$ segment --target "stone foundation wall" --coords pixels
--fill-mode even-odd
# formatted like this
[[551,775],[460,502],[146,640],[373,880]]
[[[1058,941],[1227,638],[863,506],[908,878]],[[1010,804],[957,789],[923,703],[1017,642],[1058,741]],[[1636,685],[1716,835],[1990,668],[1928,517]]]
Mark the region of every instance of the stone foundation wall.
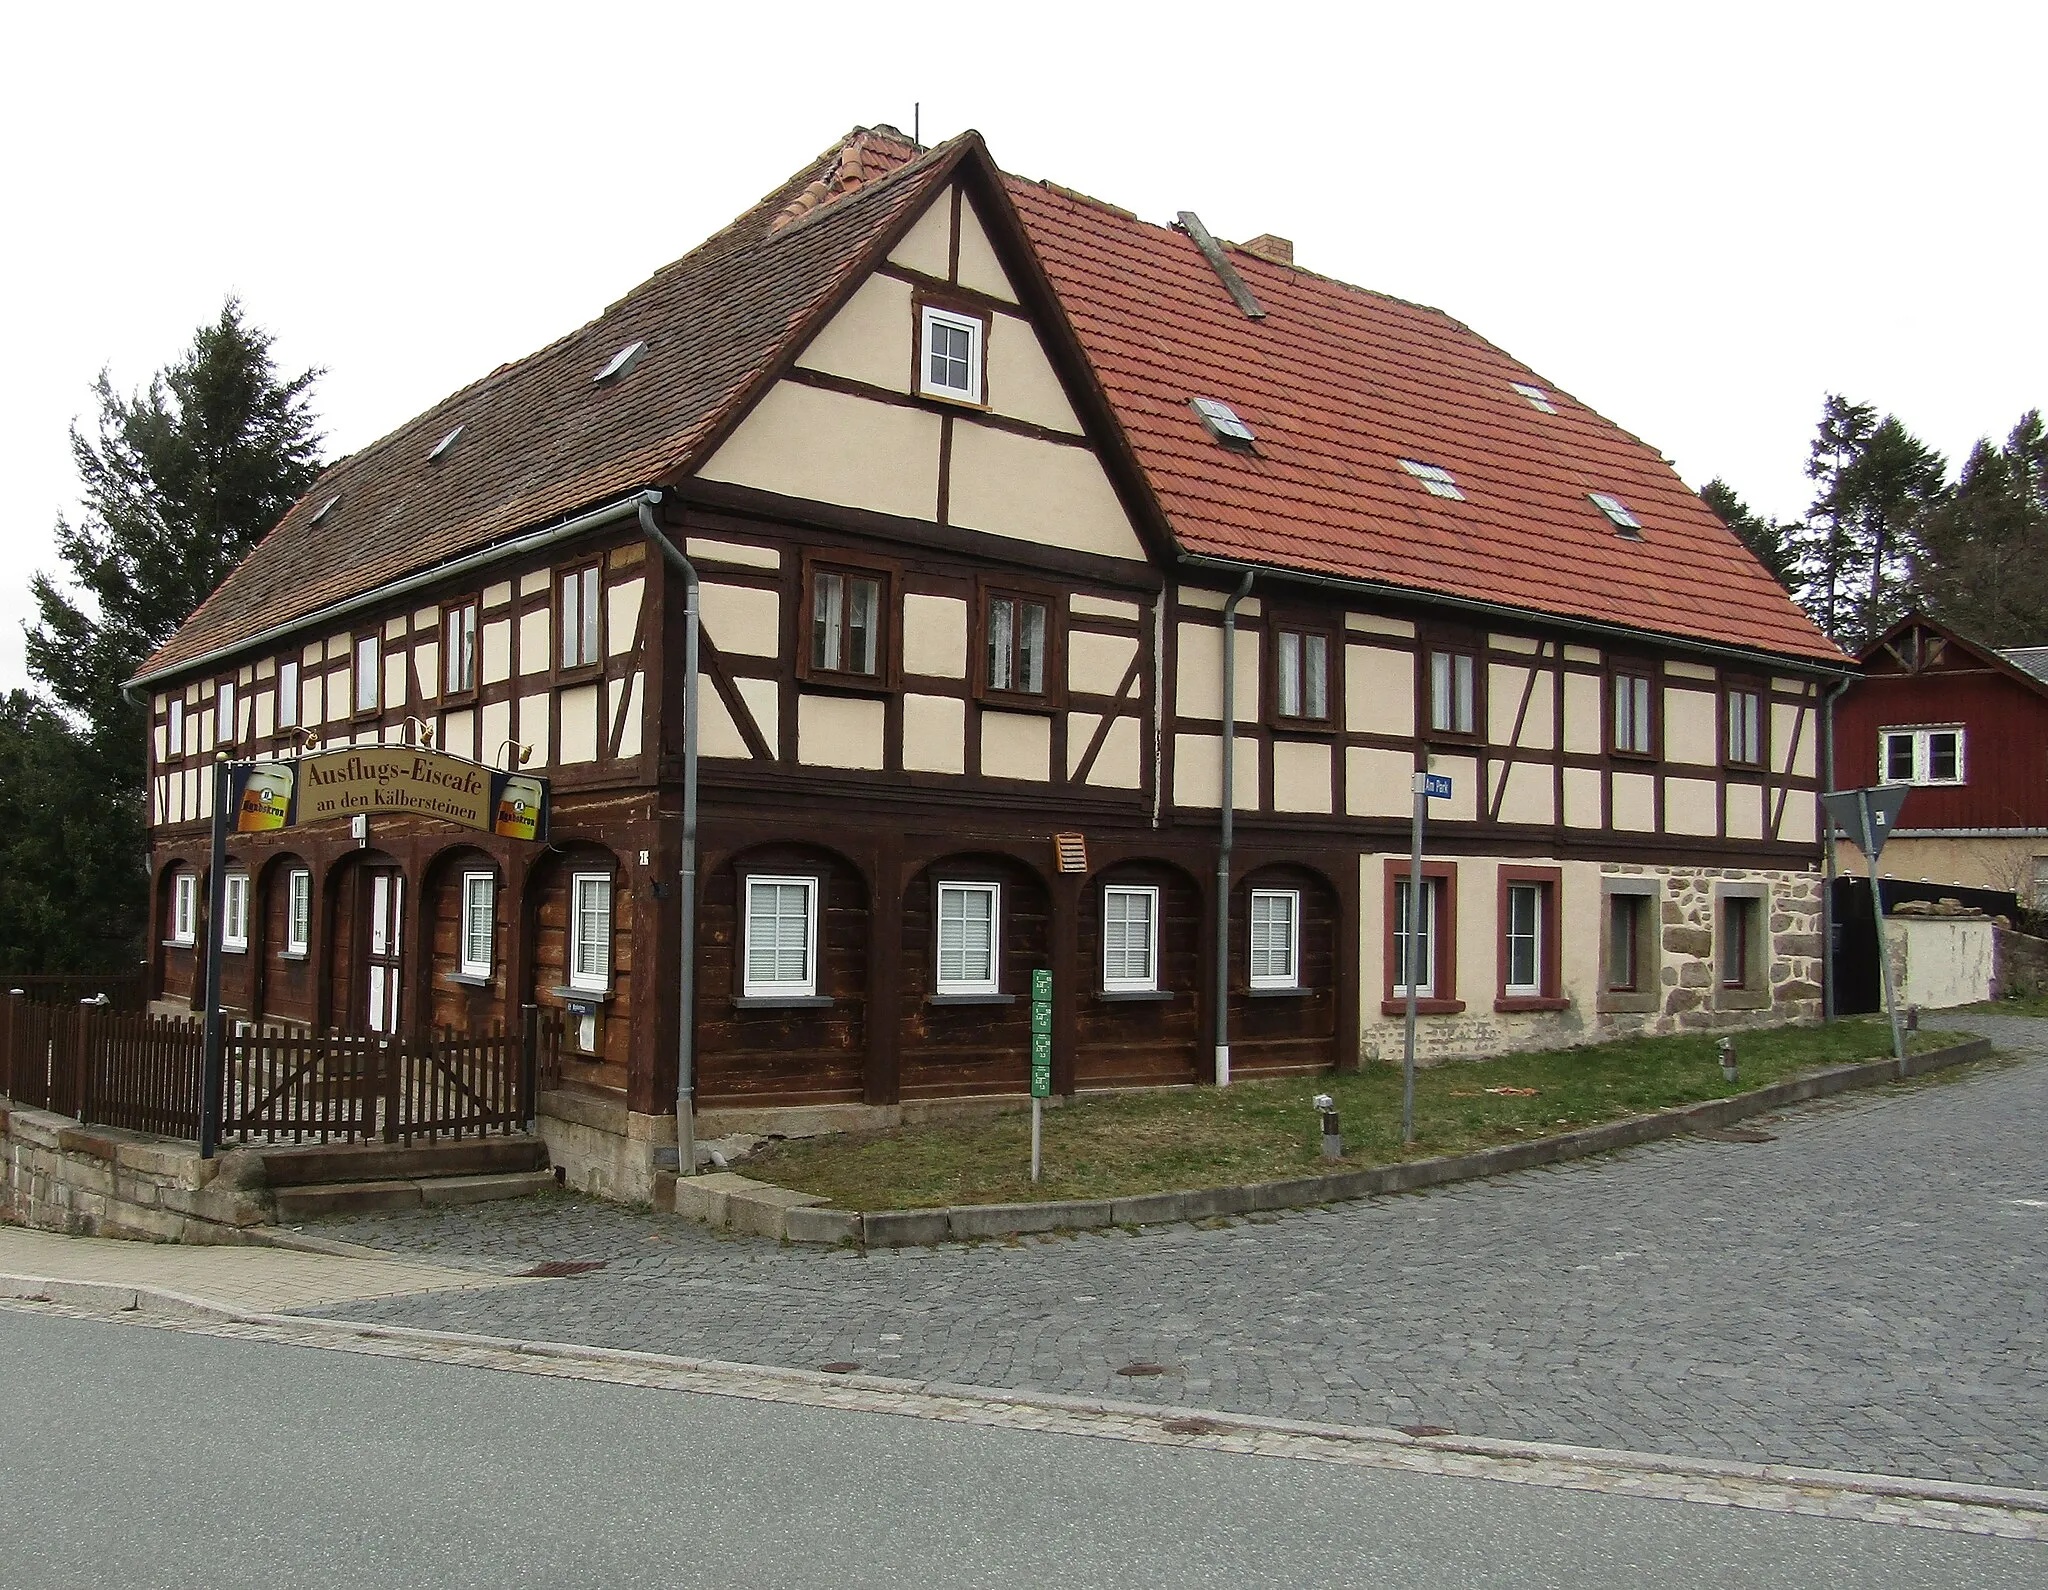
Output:
[[267,1222],[271,1211],[255,1157],[236,1151],[201,1160],[196,1145],[103,1127],[85,1127],[65,1116],[0,1104],[0,1220],[55,1232],[173,1242],[234,1242],[245,1228]]
[[539,1094],[534,1129],[547,1145],[550,1163],[561,1170],[564,1185],[612,1200],[637,1204],[651,1201],[662,1168],[674,1169],[676,1126],[674,1115],[645,1115],[630,1111],[623,1102],[564,1090]]

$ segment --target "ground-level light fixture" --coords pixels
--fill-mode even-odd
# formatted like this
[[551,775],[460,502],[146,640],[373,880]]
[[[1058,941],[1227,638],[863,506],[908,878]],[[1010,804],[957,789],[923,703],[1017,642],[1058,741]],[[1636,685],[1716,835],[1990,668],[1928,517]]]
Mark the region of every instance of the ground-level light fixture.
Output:
[[1312,1101],[1313,1108],[1319,1113],[1322,1137],[1322,1156],[1327,1159],[1337,1159],[1342,1157],[1343,1149],[1338,1112],[1333,1097],[1327,1094],[1317,1094]]
[[1722,1037],[1717,1043],[1720,1065],[1724,1080],[1733,1084],[1738,1078],[1737,1056],[1734,1039],[1730,1037]]

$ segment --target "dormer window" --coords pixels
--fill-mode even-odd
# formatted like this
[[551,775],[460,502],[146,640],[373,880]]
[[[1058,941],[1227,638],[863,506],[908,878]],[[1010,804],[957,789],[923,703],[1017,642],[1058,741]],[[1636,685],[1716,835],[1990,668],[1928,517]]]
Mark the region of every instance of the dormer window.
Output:
[[978,405],[984,402],[983,363],[986,322],[980,317],[931,305],[924,305],[920,317],[919,389],[923,395]]

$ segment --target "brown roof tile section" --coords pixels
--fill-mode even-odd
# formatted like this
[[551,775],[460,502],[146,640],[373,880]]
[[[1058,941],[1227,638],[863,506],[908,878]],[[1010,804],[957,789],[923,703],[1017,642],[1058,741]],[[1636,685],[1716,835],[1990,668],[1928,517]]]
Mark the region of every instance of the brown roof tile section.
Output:
[[[1180,544],[1191,552],[1442,593],[1483,602],[1841,664],[1847,661],[1653,449],[1586,409],[1450,317],[1236,249],[1230,255],[1267,315],[1248,321],[1188,236],[1048,185],[1010,179],[1008,186],[1032,241]],[[1199,396],[1227,401],[1258,435],[1256,453],[1223,448],[1210,438],[1188,403]],[[1467,500],[1435,498],[1399,465],[1404,458],[1441,466],[1455,477]],[[1645,526],[1641,542],[1621,539],[1587,493],[1618,496]],[[1543,415],[1511,388],[1515,381],[1544,387],[1560,413]]]
[[[749,391],[787,341],[855,270],[865,253],[911,207],[968,134],[914,160],[907,142],[871,151],[857,135],[829,150],[724,230],[638,287],[578,331],[466,388],[355,455],[336,462],[142,669],[156,673],[378,585],[652,483],[676,469]],[[805,224],[770,233],[769,221],[815,182],[836,172],[854,178]],[[649,351],[625,377],[598,387],[592,379],[621,348],[643,338]],[[430,449],[459,423],[463,434],[440,460],[428,463]],[[319,506],[338,496],[334,510],[314,526]]]

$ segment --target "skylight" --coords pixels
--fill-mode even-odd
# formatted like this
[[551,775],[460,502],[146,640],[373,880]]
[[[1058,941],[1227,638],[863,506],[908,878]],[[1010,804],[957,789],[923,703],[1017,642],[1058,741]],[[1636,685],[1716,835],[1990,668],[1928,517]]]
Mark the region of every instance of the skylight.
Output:
[[599,384],[622,377],[629,372],[645,353],[648,345],[644,339],[623,346],[593,378],[593,384]]
[[316,525],[326,518],[336,506],[340,500],[341,496],[337,495],[328,499],[310,518],[309,525]]
[[435,462],[442,458],[454,445],[464,430],[464,426],[459,424],[435,444],[428,455],[428,462]]
[[1590,500],[1616,527],[1618,531],[1633,538],[1640,538],[1643,527],[1627,506],[1617,498],[1605,493],[1594,492],[1588,494]]
[[1230,406],[1218,400],[1203,398],[1191,399],[1191,405],[1213,437],[1227,444],[1247,446],[1255,441],[1255,433],[1234,411]]
[[1420,481],[1431,494],[1453,500],[1465,500],[1464,495],[1449,472],[1439,466],[1402,458],[1401,466]]
[[1531,407],[1544,414],[1555,414],[1559,412],[1544,389],[1530,384],[1516,382],[1511,384],[1512,389],[1525,399]]

